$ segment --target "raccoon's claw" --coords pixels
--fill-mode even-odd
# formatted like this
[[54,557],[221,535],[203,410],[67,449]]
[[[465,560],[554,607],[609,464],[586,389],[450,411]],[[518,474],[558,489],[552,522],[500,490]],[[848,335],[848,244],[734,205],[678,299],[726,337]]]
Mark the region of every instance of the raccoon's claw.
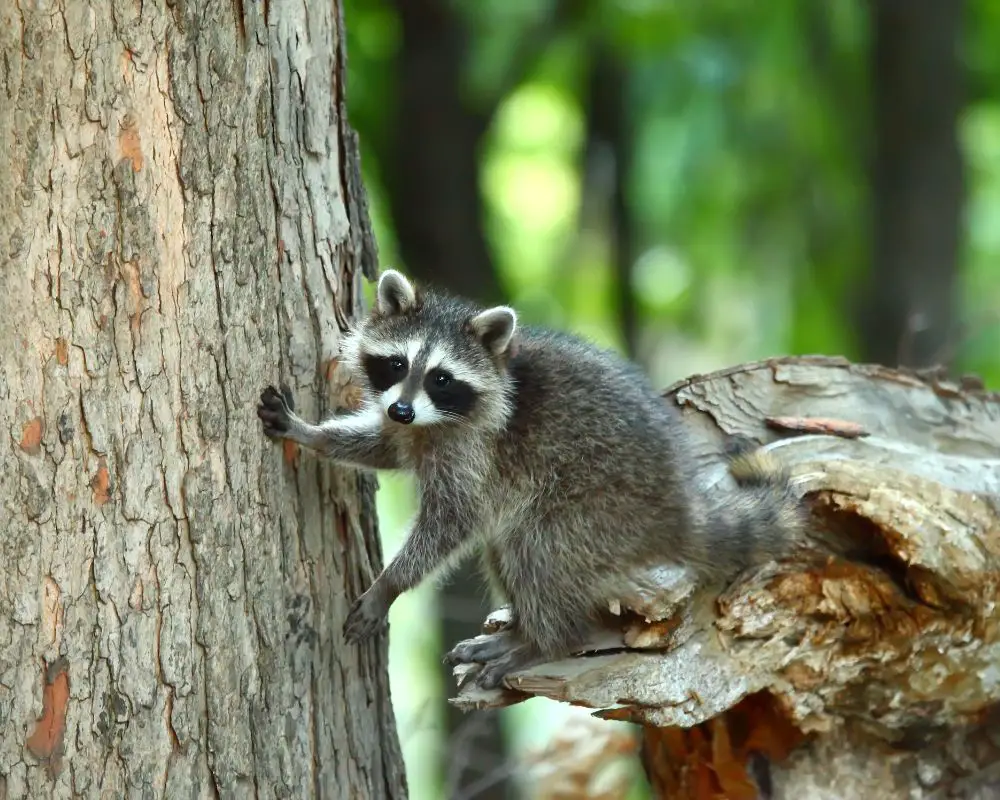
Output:
[[386,620],[386,614],[369,590],[360,596],[354,603],[349,612],[343,628],[344,635],[348,642],[357,643],[370,638],[385,626]]
[[491,690],[501,688],[503,684],[504,677],[513,669],[505,663],[502,658],[484,665],[474,678],[475,685],[484,690]]
[[501,688],[507,675],[543,663],[547,660],[531,645],[523,644],[507,651],[498,657],[486,662],[475,678],[476,685],[485,690]]
[[482,668],[478,669],[474,668],[467,671],[457,678],[456,685],[457,692],[461,692],[465,687],[475,683],[475,680]]
[[456,680],[456,692],[461,692],[468,687],[474,687],[486,690],[496,689],[501,687],[506,670],[496,670],[490,671],[489,665],[477,665],[462,673]]
[[264,433],[270,438],[277,439],[283,438],[290,428],[290,416],[293,412],[294,404],[291,393],[286,385],[281,384],[281,391],[277,390],[272,386],[268,386],[261,394],[260,402],[257,408],[257,414],[263,424]]

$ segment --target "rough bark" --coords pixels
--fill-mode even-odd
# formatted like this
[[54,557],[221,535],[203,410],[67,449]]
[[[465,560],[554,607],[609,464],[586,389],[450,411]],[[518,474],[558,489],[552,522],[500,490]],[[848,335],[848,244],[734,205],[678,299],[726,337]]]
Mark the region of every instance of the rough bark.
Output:
[[874,137],[871,171],[873,213],[871,276],[860,300],[863,358],[876,363],[922,367],[952,358],[962,332],[955,329],[959,261],[965,188],[958,124],[965,98],[964,67],[959,53],[966,2],[914,4],[903,0],[869,0],[872,40],[870,59]]
[[262,386],[283,379],[295,389],[306,414],[315,415],[346,391],[333,369],[341,331],[359,309],[361,266],[374,264],[351,132],[343,115],[343,27],[338,3],[273,4],[217,2],[172,4],[5,3],[0,14],[0,146],[8,158],[0,174],[0,245],[4,255],[0,303],[0,622],[0,797],[404,797],[406,789],[388,690],[385,638],[363,648],[344,645],[340,629],[350,602],[381,565],[371,480],[276,447],[263,437],[253,409]]
[[758,363],[684,381],[667,391],[705,447],[705,489],[726,478],[722,464],[708,455],[720,449],[722,433],[752,435],[788,464],[812,514],[810,545],[784,562],[749,572],[718,595],[696,592],[685,570],[663,566],[637,576],[635,597],[622,598],[622,627],[594,639],[586,654],[512,675],[504,692],[486,694],[465,688],[453,702],[464,708],[510,704],[535,694],[598,709],[597,715],[643,723],[646,767],[662,797],[705,797],[722,790],[727,797],[756,797],[760,782],[770,784],[770,797],[931,798],[953,790],[963,797],[987,796],[1000,754],[998,657],[1000,634],[995,615],[1000,579],[1000,394],[987,392],[972,377],[955,384],[936,374],[900,371],[825,358],[787,358]]

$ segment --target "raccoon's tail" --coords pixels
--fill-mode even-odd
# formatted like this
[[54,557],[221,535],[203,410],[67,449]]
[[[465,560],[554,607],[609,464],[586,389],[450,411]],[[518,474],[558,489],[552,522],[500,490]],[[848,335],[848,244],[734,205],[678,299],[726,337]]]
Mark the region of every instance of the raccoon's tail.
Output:
[[802,537],[806,524],[806,512],[799,496],[795,491],[788,469],[749,438],[733,436],[727,441],[725,453],[730,473],[737,484],[735,491],[724,495],[717,510],[720,554],[727,571],[736,571],[785,556]]

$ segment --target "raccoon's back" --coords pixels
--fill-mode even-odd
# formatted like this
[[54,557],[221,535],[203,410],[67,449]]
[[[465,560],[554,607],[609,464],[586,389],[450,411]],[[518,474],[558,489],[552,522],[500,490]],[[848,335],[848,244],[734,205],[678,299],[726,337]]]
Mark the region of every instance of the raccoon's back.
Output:
[[684,562],[705,575],[727,576],[749,564],[780,556],[803,527],[802,510],[785,471],[751,451],[734,453],[729,467],[736,486],[706,491],[698,478],[701,453],[693,446],[679,413],[655,391],[640,369],[623,358],[570,336],[546,331],[531,331],[510,367],[515,383],[515,410],[501,448],[498,470],[513,495],[526,486],[537,501],[531,512],[543,519],[542,529],[563,538],[549,543],[573,553],[574,573],[597,583],[609,574],[610,564],[625,566],[669,560]]
[[655,392],[643,371],[622,357],[570,335],[543,329],[523,328],[520,349],[508,367],[514,383],[514,410],[501,446],[501,470],[512,470],[511,478],[541,482],[564,498],[619,494],[625,500],[669,506],[685,479],[678,469],[678,460],[683,461],[683,430],[675,411]]

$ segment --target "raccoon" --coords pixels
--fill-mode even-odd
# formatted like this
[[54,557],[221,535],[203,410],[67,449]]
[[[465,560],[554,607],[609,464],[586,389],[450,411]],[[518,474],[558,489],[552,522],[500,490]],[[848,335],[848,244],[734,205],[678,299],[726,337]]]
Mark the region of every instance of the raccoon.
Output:
[[365,386],[362,408],[313,425],[296,416],[290,393],[267,387],[257,410],[267,437],[290,439],[335,461],[364,468],[409,470],[416,475],[421,503],[403,547],[350,609],[343,631],[349,641],[364,640],[382,626],[397,596],[476,546],[491,586],[510,605],[511,617],[501,636],[460,644],[444,660],[484,664],[475,679],[482,688],[496,688],[510,671],[568,655],[586,640],[610,602],[620,597],[634,568],[667,562],[684,563],[708,581],[732,576],[749,565],[779,556],[802,524],[799,503],[782,468],[759,457],[743,442],[729,452],[738,489],[711,500],[696,486],[694,456],[677,412],[658,395],[642,371],[626,359],[566,333],[518,325],[516,311],[506,306],[483,308],[444,293],[415,287],[403,274],[391,269],[380,276],[375,307],[346,339],[343,358]]

